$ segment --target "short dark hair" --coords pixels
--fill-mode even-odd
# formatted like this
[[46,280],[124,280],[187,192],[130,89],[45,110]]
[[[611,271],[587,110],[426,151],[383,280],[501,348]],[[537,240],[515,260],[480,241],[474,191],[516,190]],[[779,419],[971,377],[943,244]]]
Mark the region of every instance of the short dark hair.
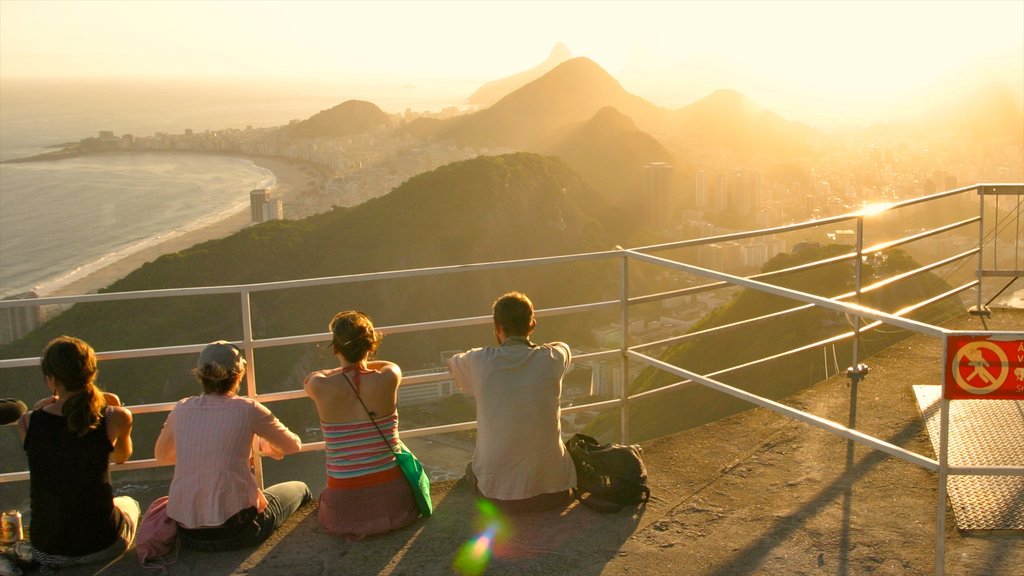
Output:
[[534,324],[534,308],[532,302],[524,293],[513,291],[500,296],[493,304],[493,316],[495,324],[503,329],[506,335],[513,336],[528,336]]
[[372,322],[368,316],[358,311],[345,311],[337,313],[328,325],[332,333],[332,348],[335,354],[340,354],[349,362],[357,362],[373,357],[382,338],[381,334],[375,330]]

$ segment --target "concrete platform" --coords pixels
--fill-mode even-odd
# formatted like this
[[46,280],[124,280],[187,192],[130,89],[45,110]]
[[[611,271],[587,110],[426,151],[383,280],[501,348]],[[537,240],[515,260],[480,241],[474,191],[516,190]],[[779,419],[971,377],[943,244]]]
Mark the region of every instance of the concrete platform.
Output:
[[[305,507],[265,544],[254,550],[217,554],[184,553],[168,572],[173,576],[440,575],[452,574],[609,576],[632,575],[732,576],[737,575],[935,575],[937,475],[909,463],[848,442],[760,408],[724,420],[643,444],[653,497],[645,507],[604,516],[578,505],[560,512],[496,518],[481,513],[469,492],[456,481],[435,485],[436,515],[395,533],[355,543],[335,539],[320,531],[313,503]],[[911,386],[938,383],[940,353],[937,343],[916,335],[867,360],[872,371],[858,389],[858,429],[929,457],[935,456]],[[952,576],[1024,575],[1024,530],[960,532],[950,518],[945,529],[945,574]],[[849,411],[849,385],[843,376],[819,383],[784,402],[843,423]],[[66,571],[67,575],[86,574],[133,575],[139,572],[133,555],[103,569]],[[996,310],[989,324],[994,330],[1024,326],[1024,313]],[[477,538],[491,524],[498,530],[492,546],[482,546]],[[977,319],[963,318],[953,327],[979,329]]]

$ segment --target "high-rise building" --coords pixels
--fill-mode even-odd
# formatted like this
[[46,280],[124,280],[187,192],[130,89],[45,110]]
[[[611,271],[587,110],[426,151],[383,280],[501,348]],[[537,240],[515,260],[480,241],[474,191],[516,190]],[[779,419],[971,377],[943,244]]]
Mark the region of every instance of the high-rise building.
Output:
[[[43,319],[41,306],[22,306],[20,307],[0,309],[0,344],[7,344],[23,337],[42,323]],[[30,291],[5,298],[5,300],[11,300],[37,298],[38,294],[33,291]]]
[[656,228],[666,228],[675,222],[675,214],[678,210],[673,194],[672,185],[673,166],[663,162],[648,163],[645,168],[646,179],[645,194],[645,213],[648,224]]
[[251,218],[252,222],[256,223],[264,221],[264,205],[270,201],[270,191],[264,188],[262,189],[255,189],[250,192],[250,198]]
[[697,172],[695,180],[695,194],[694,199],[696,209],[703,209],[708,207],[709,202],[706,178],[705,174],[702,170]]
[[263,204],[262,221],[277,220],[284,220],[284,212],[283,201],[280,199],[272,199],[267,201]]

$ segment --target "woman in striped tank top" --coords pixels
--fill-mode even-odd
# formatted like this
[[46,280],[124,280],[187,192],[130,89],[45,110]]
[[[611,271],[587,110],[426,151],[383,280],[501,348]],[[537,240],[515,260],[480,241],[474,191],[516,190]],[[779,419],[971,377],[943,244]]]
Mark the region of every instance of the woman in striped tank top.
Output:
[[338,368],[313,372],[305,379],[304,388],[316,405],[325,442],[327,485],[320,496],[319,520],[324,529],[333,534],[355,540],[401,528],[414,522],[420,516],[411,488],[398,467],[389,444],[398,443],[397,389],[401,380],[401,369],[392,362],[371,360],[382,338],[366,315],[354,310],[337,313],[330,323],[333,351],[340,361]]

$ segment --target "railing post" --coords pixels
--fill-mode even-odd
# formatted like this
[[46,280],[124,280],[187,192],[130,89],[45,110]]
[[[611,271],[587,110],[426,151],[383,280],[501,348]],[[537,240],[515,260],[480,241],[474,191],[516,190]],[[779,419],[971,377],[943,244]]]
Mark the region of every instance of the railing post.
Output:
[[628,387],[629,379],[629,360],[627,355],[629,331],[628,294],[628,275],[629,271],[628,262],[628,255],[623,250],[621,273],[620,313],[621,331],[621,367],[622,381],[620,393],[621,404],[620,413],[620,442],[628,445],[629,437],[629,419],[628,415],[629,407],[628,401],[629,393]]
[[[940,430],[939,453],[938,488],[936,517],[935,554],[936,576],[944,576],[944,544],[948,470],[948,445],[949,423],[949,400],[946,399],[943,390],[943,396],[940,401]],[[944,342],[943,355],[943,365],[945,365],[946,346]]]
[[[252,398],[257,398],[257,393],[253,347],[253,338],[250,295],[249,291],[243,289],[240,293],[241,305],[242,332],[243,338],[242,346],[246,359],[246,380],[247,390],[246,395]],[[264,485],[263,478],[262,459],[259,455],[259,438],[253,438],[253,467],[258,486],[262,489]]]
[[[850,381],[850,402],[848,422],[848,427],[856,429],[858,387],[859,380],[865,378],[868,372],[868,366],[860,362],[859,352],[861,324],[861,316],[853,315],[852,365],[847,370],[847,376]],[[860,304],[863,282],[864,216],[859,216],[856,220],[855,271],[855,290],[854,303]]]
[[[983,260],[983,254],[985,242],[985,221],[984,217],[985,209],[985,200],[986,196],[984,187],[979,187],[977,191],[979,200],[978,246],[977,257],[977,269],[975,274],[977,281],[977,304],[969,310],[970,314],[980,317],[985,325],[985,320],[990,314],[989,310],[984,304],[983,285],[984,271]],[[994,230],[994,243],[998,240],[995,228]]]

